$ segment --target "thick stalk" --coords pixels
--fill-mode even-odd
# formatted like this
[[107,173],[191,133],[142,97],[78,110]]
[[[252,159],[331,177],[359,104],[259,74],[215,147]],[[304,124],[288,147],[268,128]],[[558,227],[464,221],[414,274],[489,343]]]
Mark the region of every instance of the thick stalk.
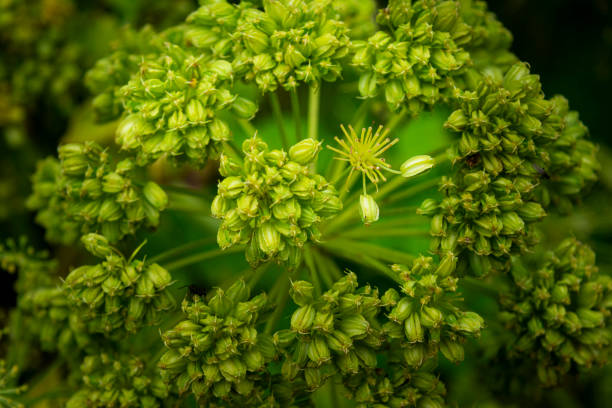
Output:
[[319,117],[320,103],[320,84],[311,85],[309,89],[308,110],[308,137],[317,140],[318,136]]
[[275,118],[281,139],[282,144],[284,149],[288,151],[289,145],[286,130],[284,125],[283,116],[280,105],[277,93],[271,92],[269,95],[271,107],[272,107],[273,114]]
[[299,98],[296,88],[290,92],[293,117],[294,120],[296,141],[302,140],[302,133],[301,118]]

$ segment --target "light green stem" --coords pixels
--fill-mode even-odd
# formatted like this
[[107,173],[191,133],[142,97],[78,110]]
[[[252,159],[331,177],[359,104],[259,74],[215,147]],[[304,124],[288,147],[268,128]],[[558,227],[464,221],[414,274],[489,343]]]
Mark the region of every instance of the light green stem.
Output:
[[336,277],[335,271],[331,268],[330,268],[325,256],[320,253],[318,249],[314,248],[312,252],[313,254],[314,260],[318,270],[324,271],[324,273],[321,273],[321,278],[327,288],[331,288],[334,281],[340,278],[340,274]]
[[[373,269],[382,273],[394,281],[401,284],[402,282],[398,275],[394,272],[386,265],[364,251],[364,247],[358,247],[353,242],[349,241],[341,242],[337,240],[321,243],[321,246],[338,256]],[[392,262],[399,262],[404,263],[401,259],[394,257]]]
[[346,250],[364,254],[391,263],[409,263],[414,260],[414,256],[395,249],[389,248],[366,242],[339,238],[329,242],[325,242],[321,245],[324,247],[332,247],[339,251]]
[[225,250],[221,249],[215,249],[192,255],[167,264],[163,265],[168,271],[174,270],[210,259],[222,256],[244,251],[244,246],[237,246]]
[[239,119],[238,122],[241,127],[248,137],[252,137],[257,131],[255,127],[248,120],[244,119]]
[[284,124],[283,116],[280,105],[277,93],[271,92],[269,95],[271,107],[275,118],[281,139],[282,144],[284,149],[288,150],[289,147],[287,133]]
[[153,263],[158,262],[189,251],[198,247],[210,244],[216,242],[216,237],[208,237],[200,240],[192,241],[163,252],[149,259],[149,262]]
[[387,237],[429,237],[429,231],[422,229],[396,228],[385,228],[369,229],[365,228],[367,229],[356,230],[338,235],[339,237],[352,238]]
[[310,274],[311,281],[314,287],[315,291],[315,296],[318,297],[322,294],[321,285],[319,278],[320,273],[322,276],[322,271],[316,266],[313,257],[312,251],[312,247],[306,247],[303,252],[304,262]]
[[318,136],[319,117],[320,103],[320,83],[315,85],[311,85],[309,89],[308,112],[308,137],[317,140]]
[[296,140],[298,141],[302,140],[302,133],[301,116],[300,109],[299,96],[296,88],[290,92],[293,117],[294,120]]
[[[264,331],[265,334],[271,334],[281,318],[284,310],[289,298],[289,286],[290,280],[286,273],[278,278],[279,280],[277,283],[278,292],[280,292],[280,296],[277,300],[276,306],[272,314],[267,321]],[[271,294],[270,298],[273,298]]]

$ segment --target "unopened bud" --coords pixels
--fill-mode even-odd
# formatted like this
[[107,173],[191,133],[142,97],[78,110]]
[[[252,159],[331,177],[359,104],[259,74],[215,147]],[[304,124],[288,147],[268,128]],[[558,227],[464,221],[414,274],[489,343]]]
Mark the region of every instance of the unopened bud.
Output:
[[367,225],[377,221],[379,218],[379,208],[376,202],[372,196],[367,194],[360,196],[360,211],[362,222]]
[[433,158],[427,155],[418,155],[420,156],[415,156],[405,161],[402,165],[400,169],[402,176],[406,178],[413,177],[422,173],[432,168],[435,163]]

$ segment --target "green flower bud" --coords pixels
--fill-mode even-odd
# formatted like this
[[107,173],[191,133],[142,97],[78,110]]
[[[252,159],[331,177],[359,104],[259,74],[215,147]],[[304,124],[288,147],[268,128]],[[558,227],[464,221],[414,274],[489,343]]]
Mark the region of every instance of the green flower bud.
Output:
[[243,97],[239,97],[233,102],[232,107],[233,111],[241,118],[249,120],[254,117],[258,109],[257,105],[252,101]]
[[149,182],[145,184],[143,190],[143,194],[146,200],[155,208],[160,211],[164,210],[167,206],[168,202],[168,198],[165,192],[160,186],[153,182]]
[[379,218],[379,208],[373,197],[369,195],[365,195],[361,194],[360,197],[360,211],[362,222],[366,225],[376,222]]
[[425,346],[421,344],[413,344],[404,349],[404,355],[403,353],[404,360],[410,367],[417,368],[421,367],[426,358]]
[[404,328],[406,337],[410,343],[422,342],[424,339],[424,334],[422,326],[419,317],[417,313],[412,313],[404,323]]
[[438,328],[443,321],[444,317],[442,313],[439,309],[433,307],[427,306],[423,306],[419,314],[420,320],[422,325],[429,328]]
[[462,345],[456,341],[452,341],[448,339],[444,339],[440,344],[440,350],[445,357],[450,361],[454,363],[458,363],[464,360],[464,349]]
[[367,98],[374,98],[377,93],[377,78],[375,74],[370,73],[366,73],[360,77],[358,85],[359,91],[362,97]]
[[295,303],[300,306],[304,306],[312,302],[313,300],[314,287],[311,283],[304,281],[296,281],[291,283],[290,295]]
[[281,250],[281,239],[280,234],[274,227],[271,223],[264,223],[257,231],[257,241],[260,249],[265,255],[271,256],[275,254]]
[[318,153],[320,151],[322,142],[309,138],[307,138],[299,142],[290,148],[289,153],[289,157],[294,161],[300,164],[305,165],[310,163],[315,160]]
[[306,305],[301,307],[294,312],[291,319],[291,329],[298,332],[303,334],[308,332],[310,328],[314,322],[316,312],[314,308],[310,305]]
[[162,290],[172,283],[172,278],[170,274],[167,270],[155,263],[148,266],[145,272],[144,276],[151,281],[157,290]]
[[107,239],[103,236],[98,234],[91,233],[83,236],[81,240],[87,251],[96,256],[100,258],[104,258],[111,254],[113,251]]
[[331,359],[330,351],[323,337],[321,336],[314,336],[308,347],[308,358],[314,363],[319,366]]
[[400,169],[402,176],[406,178],[413,177],[422,173],[432,168],[435,163],[433,158],[424,154],[419,156],[415,156],[405,161],[402,165]]
[[370,323],[361,315],[357,314],[353,314],[343,318],[339,323],[338,328],[350,337],[357,337],[365,335],[370,329]]
[[393,308],[388,316],[391,320],[397,323],[401,323],[405,321],[412,313],[414,308],[413,307],[413,303],[411,299],[407,297],[402,297],[398,302],[396,306]]

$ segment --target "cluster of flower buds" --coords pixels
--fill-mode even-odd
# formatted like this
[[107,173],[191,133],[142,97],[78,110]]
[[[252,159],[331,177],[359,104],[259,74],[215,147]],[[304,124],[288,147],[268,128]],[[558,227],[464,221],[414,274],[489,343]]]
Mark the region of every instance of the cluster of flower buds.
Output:
[[18,299],[18,306],[22,323],[27,326],[29,335],[33,335],[36,340],[40,345],[41,349],[47,351],[58,351],[61,355],[71,358],[75,357],[77,350],[83,350],[94,344],[92,337],[88,332],[87,326],[79,314],[73,313],[71,301],[67,295],[65,289],[57,286],[41,286],[26,292]]
[[78,239],[80,231],[79,223],[67,216],[69,204],[64,198],[61,193],[62,170],[59,161],[51,157],[49,157],[38,162],[36,171],[32,176],[32,193],[28,198],[26,202],[28,209],[37,211],[35,219],[37,223],[45,228],[45,237],[49,242],[58,243],[69,245],[73,243]]
[[346,379],[343,383],[348,394],[347,397],[357,403],[356,408],[381,407],[399,408],[403,407],[440,408],[446,406],[444,398],[446,391],[445,385],[433,373],[423,370],[416,372],[409,371],[397,364],[389,365],[388,370],[379,369],[365,369]]
[[466,312],[459,307],[456,293],[458,280],[453,276],[457,262],[457,257],[449,252],[436,265],[431,257],[418,256],[410,266],[393,265],[392,268],[404,282],[401,286],[402,296],[394,289],[390,289],[380,298],[388,313],[388,321],[382,326],[389,341],[394,343],[392,350],[404,364],[414,369],[420,368],[429,358],[437,357],[439,351],[451,362],[463,361],[464,351],[462,344],[468,336],[477,337],[484,326],[484,320],[474,312]]
[[15,401],[11,397],[17,396],[27,390],[27,385],[18,386],[14,386],[18,378],[19,370],[17,366],[14,366],[7,368],[5,360],[0,360],[0,405],[7,408],[25,408],[25,405]]
[[9,0],[0,5],[0,41],[3,45],[0,55],[0,77],[6,76],[9,83],[9,90],[15,102],[25,107],[31,107],[41,100],[52,102],[55,107],[65,112],[72,108],[76,102],[78,85],[82,74],[82,53],[81,46],[69,36],[75,12],[74,0],[56,0],[52,1],[34,0],[26,4],[13,0]]
[[320,235],[318,227],[321,222],[339,212],[343,208],[336,189],[321,176],[312,172],[311,167],[315,163],[321,144],[313,139],[306,139],[291,147],[288,154],[282,150],[269,150],[265,142],[254,135],[243,143],[242,148],[244,154],[243,163],[239,164],[225,154],[221,157],[221,173],[225,178],[219,183],[218,194],[212,202],[212,215],[224,220],[219,229],[217,239],[221,248],[227,248],[239,244],[246,244],[246,258],[253,265],[272,259],[284,262],[290,266],[297,266],[301,259],[301,248],[308,240],[317,240]]
[[[74,230],[75,224],[79,227],[81,233],[100,232],[112,242],[116,242],[128,234],[133,234],[140,226],[145,225],[153,227],[158,225],[160,212],[166,208],[168,201],[166,193],[155,182],[147,182],[143,187],[133,182],[135,166],[131,160],[125,159],[113,165],[108,152],[94,142],[87,142],[83,144],[67,144],[59,147],[59,170],[57,163],[52,160],[44,161],[33,178],[34,184],[33,193],[28,202],[31,209],[40,210],[37,220],[47,228],[49,238],[57,237],[60,242],[69,243],[68,239],[78,237]],[[62,232],[70,232],[68,237],[61,236]]]
[[155,33],[150,26],[146,26],[138,31],[128,27],[124,28],[121,32],[116,44],[116,48],[112,54],[99,60],[95,64],[87,73],[85,77],[85,84],[92,94],[97,96],[91,102],[98,122],[105,122],[119,118],[124,108],[120,87],[128,83],[134,72],[138,71],[140,64],[143,60],[152,58],[151,56],[158,55],[162,49],[162,36]]
[[15,286],[15,291],[20,295],[39,286],[51,286],[55,276],[56,276],[57,264],[56,260],[49,258],[49,254],[45,251],[36,251],[33,247],[29,245],[27,239],[24,237],[18,240],[8,239],[5,244],[0,244],[0,270],[4,270],[10,273],[17,273],[18,277]]
[[341,61],[349,52],[349,44],[348,29],[343,21],[337,19],[332,0],[264,0],[264,12],[252,9],[243,15],[243,19],[238,25],[236,35],[241,41],[243,49],[236,56],[237,60],[244,63],[244,68],[238,70],[246,80],[254,80],[262,91],[274,91],[279,85],[288,90],[293,90],[301,83],[316,84],[322,81],[335,81],[342,73]]
[[98,264],[81,266],[73,270],[65,279],[64,286],[72,303],[86,322],[89,333],[103,333],[110,336],[135,331],[141,327],[156,324],[162,314],[175,307],[175,301],[167,288],[172,282],[172,278],[168,271],[158,264],[134,259],[139,248],[127,259],[111,246],[104,236],[92,233],[83,236],[82,241],[86,249],[92,254],[105,260]]
[[358,288],[357,276],[351,272],[333,284],[332,288],[319,296],[315,296],[313,286],[305,281],[293,282],[290,291],[291,297],[299,307],[292,315],[290,329],[282,330],[275,333],[273,339],[274,343],[284,356],[281,372],[288,381],[303,381],[309,390],[313,391],[323,385],[327,379],[339,372],[343,377],[356,374],[363,370],[377,367],[377,351],[384,344],[386,337],[377,320],[381,305],[377,290],[369,286]]
[[595,254],[589,247],[573,238],[565,239],[540,267],[530,270],[523,266],[517,258],[513,263],[511,286],[500,297],[501,312],[500,319],[514,336],[507,342],[507,354],[514,359],[528,359],[535,362],[539,379],[544,385],[553,385],[572,368],[588,368],[594,365],[606,363],[612,336],[609,328],[612,318],[612,277],[599,273],[595,264]]
[[432,2],[420,0],[412,2],[405,0],[392,0],[386,9],[381,10],[377,19],[383,30],[376,32],[365,41],[352,41],[353,52],[352,63],[361,73],[359,81],[359,91],[364,98],[372,98],[382,91],[390,108],[395,111],[405,108],[413,114],[418,114],[424,106],[431,106],[441,99],[445,91],[453,87],[452,77],[459,74],[471,57],[461,46],[470,40],[470,28],[460,19],[459,4],[455,1]]
[[574,111],[569,111],[568,101],[563,96],[555,96],[551,101],[553,113],[563,118],[564,126],[558,138],[544,148],[548,155],[547,168],[539,170],[545,172],[541,187],[536,191],[540,196],[539,200],[544,207],[552,207],[567,213],[571,208],[571,201],[580,199],[582,193],[597,181],[600,165],[596,156],[597,148],[591,141],[587,140],[588,130],[584,124],[579,120],[578,113]]
[[145,359],[136,357],[130,353],[98,353],[85,357],[81,365],[82,381],[81,389],[74,394],[66,404],[66,408],[80,408],[84,407],[99,408],[115,407],[132,408],[150,408],[171,407],[175,400],[170,396],[169,388],[162,380],[154,365],[148,364]]
[[519,253],[534,245],[536,238],[533,223],[547,215],[535,191],[545,178],[552,159],[543,148],[559,138],[565,123],[555,107],[560,101],[544,99],[538,76],[530,74],[527,66],[521,63],[512,66],[499,84],[488,77],[481,77],[475,91],[461,92],[461,107],[450,115],[444,126],[460,134],[460,139],[449,151],[450,158],[458,167],[451,178],[445,178],[440,184],[445,196],[442,200],[427,199],[421,206],[419,213],[432,216],[431,233],[434,237],[432,249],[441,252],[453,251],[457,254],[465,250],[477,255],[472,263],[472,273],[480,275],[493,270],[508,270],[510,254]]
[[294,90],[300,83],[317,84],[322,80],[334,81],[342,74],[341,61],[349,52],[349,44],[348,29],[342,21],[334,18],[339,17],[331,1],[327,0],[263,0],[263,10],[241,4],[234,6],[225,1],[216,2],[202,7],[187,19],[192,24],[187,30],[187,39],[197,47],[203,48],[215,55],[231,54],[233,58],[232,64],[238,77],[255,82],[263,92],[274,91],[280,86],[288,90]]
[[59,285],[57,261],[49,258],[47,252],[36,252],[24,238],[17,242],[9,239],[5,245],[0,245],[0,269],[18,274],[15,289],[17,293],[17,308],[12,316],[9,328],[12,337],[20,340],[19,350],[22,344],[26,347],[32,344],[46,351],[57,351],[64,356],[71,358],[76,356],[75,351],[84,349],[93,343],[91,335],[87,332],[86,327],[79,315],[72,313],[71,303],[63,289]]
[[239,280],[225,291],[218,287],[204,298],[198,295],[189,295],[183,300],[182,309],[186,317],[172,328],[162,334],[162,340],[168,349],[159,362],[163,380],[174,385],[180,395],[190,390],[201,404],[213,404],[217,401],[234,402],[252,398],[260,399],[262,392],[259,382],[267,375],[266,364],[274,357],[275,351],[270,337],[258,332],[257,325],[261,323],[261,313],[268,309],[268,300],[265,292],[250,299],[250,291],[243,280]]
[[[474,69],[496,79],[501,80],[506,71],[520,60],[509,50],[513,39],[511,32],[503,26],[492,12],[488,11],[488,4],[484,1],[472,1],[460,0],[460,11],[462,20],[470,26],[471,40],[463,46],[470,54],[470,58],[473,64],[467,70]],[[456,81],[459,85],[462,81],[457,77]]]
[[230,62],[223,60],[208,60],[204,55],[192,54],[185,48],[167,41],[158,56],[142,61],[137,72],[128,83],[119,90],[126,110],[117,130],[116,139],[121,148],[135,154],[137,163],[144,165],[150,163],[163,156],[179,161],[187,161],[198,166],[203,166],[209,157],[217,158],[222,150],[222,143],[231,139],[231,133],[227,124],[217,117],[217,112],[231,108],[235,115],[242,118],[251,118],[258,111],[255,103],[232,92],[232,82],[234,78],[234,70]]
[[366,38],[375,32],[376,28],[375,21],[375,17],[377,10],[377,2],[374,0],[345,0],[343,1],[336,1],[332,2],[334,9],[339,15],[336,19],[343,22],[349,30],[348,34],[352,41]]

